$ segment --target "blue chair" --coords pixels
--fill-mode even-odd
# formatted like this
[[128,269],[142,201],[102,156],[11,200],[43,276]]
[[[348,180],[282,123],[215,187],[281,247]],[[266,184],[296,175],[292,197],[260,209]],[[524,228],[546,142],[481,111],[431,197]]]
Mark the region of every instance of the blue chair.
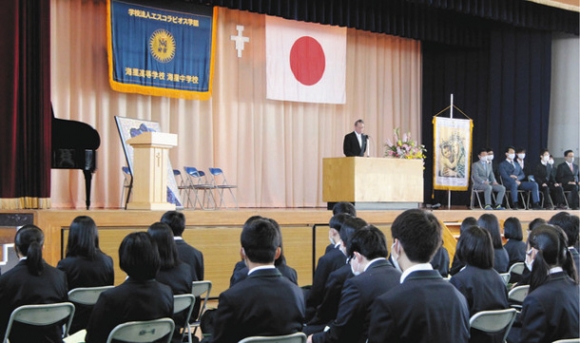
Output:
[[[216,201],[213,192],[216,187],[212,184],[206,181],[205,173],[196,169],[197,168],[185,166],[184,168],[187,178],[185,185],[187,189],[187,200],[186,205],[191,205],[195,209],[198,202],[201,209],[216,209]],[[199,191],[203,191],[203,198],[199,199]],[[192,191],[195,197],[192,205],[191,196]]]
[[224,192],[226,189],[230,192],[231,196],[234,201],[236,206],[235,208],[238,209],[239,207],[237,200],[232,190],[233,189],[237,188],[237,185],[230,184],[228,183],[224,173],[223,173],[222,169],[218,168],[211,168],[210,166],[209,170],[212,177],[212,184],[217,188],[220,199],[220,203],[218,207],[220,208],[224,206],[225,202],[224,197]]

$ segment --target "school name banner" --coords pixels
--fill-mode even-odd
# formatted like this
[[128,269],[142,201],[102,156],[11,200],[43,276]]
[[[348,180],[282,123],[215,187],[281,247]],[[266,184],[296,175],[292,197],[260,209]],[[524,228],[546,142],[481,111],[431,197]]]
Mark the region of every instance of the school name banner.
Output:
[[109,80],[112,88],[116,91],[188,99],[207,100],[211,97],[214,54],[216,20],[217,16],[213,8],[204,6],[189,6],[186,11],[168,7],[173,6],[171,2],[149,1],[147,6],[125,1],[109,0],[107,4],[107,45],[109,64]]
[[469,119],[457,119],[434,117],[433,121],[434,133],[434,149],[433,188],[436,190],[447,190],[464,191],[468,190],[470,170],[470,161],[472,141],[472,132],[473,122]]

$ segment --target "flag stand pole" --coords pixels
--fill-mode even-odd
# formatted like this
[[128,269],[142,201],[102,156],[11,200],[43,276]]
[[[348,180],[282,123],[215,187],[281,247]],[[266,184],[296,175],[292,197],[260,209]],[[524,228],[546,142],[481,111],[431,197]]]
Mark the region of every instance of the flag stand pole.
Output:
[[[450,118],[453,119],[453,94],[451,94],[450,97]],[[452,190],[448,189],[448,210],[452,209],[451,208],[451,191]]]

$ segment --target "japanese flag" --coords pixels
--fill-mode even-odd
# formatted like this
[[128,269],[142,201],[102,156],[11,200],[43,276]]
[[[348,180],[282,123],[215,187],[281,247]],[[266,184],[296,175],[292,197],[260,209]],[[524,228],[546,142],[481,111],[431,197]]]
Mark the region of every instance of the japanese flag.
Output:
[[266,53],[267,99],[316,103],[344,104],[346,100],[345,88],[346,76],[346,28],[288,20],[276,17],[266,16]]

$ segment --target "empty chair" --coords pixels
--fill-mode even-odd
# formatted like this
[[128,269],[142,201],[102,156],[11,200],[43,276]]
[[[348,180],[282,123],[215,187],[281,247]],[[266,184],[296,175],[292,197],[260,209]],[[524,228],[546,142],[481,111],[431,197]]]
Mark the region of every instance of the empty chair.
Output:
[[220,203],[218,207],[224,207],[225,203],[224,196],[224,191],[227,189],[235,203],[236,207],[234,208],[239,208],[237,200],[232,190],[232,189],[237,188],[237,185],[230,184],[228,183],[224,173],[223,173],[222,169],[218,168],[209,168],[210,173],[212,176],[212,183],[216,188],[218,190],[218,194],[220,199]]
[[70,327],[74,315],[75,309],[73,304],[69,302],[65,302],[61,303],[36,305],[24,305],[17,308],[11,313],[4,338],[3,342],[7,342],[13,325],[17,322],[29,325],[40,326],[47,326],[58,323],[68,318],[67,323],[63,332],[63,337],[68,336],[68,330]]
[[180,197],[184,200],[184,194],[185,192],[187,197],[188,196],[187,191],[188,193],[189,188],[186,183],[186,182],[182,176],[182,175],[181,171],[177,169],[173,169],[173,172],[177,186],[179,193]]
[[488,333],[496,333],[504,331],[502,342],[504,342],[515,319],[517,311],[513,309],[481,311],[473,315],[470,319],[470,325],[472,329],[476,329]]
[[[191,205],[194,209],[199,202],[201,209],[216,209],[216,201],[212,191],[216,188],[213,184],[207,182],[205,177],[205,173],[193,167],[189,167],[185,166],[184,169],[186,173],[187,178],[186,185],[188,193],[187,194],[187,201],[186,205]],[[201,200],[199,197],[199,191],[203,191],[203,197]],[[194,196],[193,205],[191,199],[191,193],[192,191]],[[203,205],[207,202],[207,206]],[[211,203],[214,203],[212,208]]]
[[166,342],[170,343],[175,324],[171,318],[162,318],[149,321],[137,321],[120,324],[115,327],[110,333],[106,342],[110,343],[114,340],[119,340],[125,342],[144,343],[155,342],[167,336]]
[[237,343],[252,343],[256,342],[265,343],[304,343],[308,340],[305,334],[301,332],[297,332],[295,333],[286,335],[276,336],[255,336],[244,338]]

